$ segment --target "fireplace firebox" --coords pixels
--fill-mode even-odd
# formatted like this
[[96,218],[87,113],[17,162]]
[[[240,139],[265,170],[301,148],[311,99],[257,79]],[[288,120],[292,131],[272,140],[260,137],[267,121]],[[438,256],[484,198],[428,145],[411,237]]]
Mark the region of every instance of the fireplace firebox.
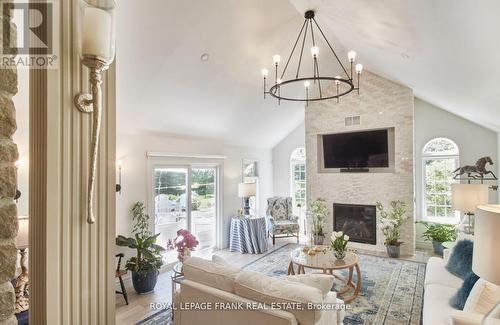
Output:
[[354,242],[370,244],[376,245],[376,206],[372,205],[363,205],[343,204],[333,203],[333,231],[342,231],[350,237],[350,241]]

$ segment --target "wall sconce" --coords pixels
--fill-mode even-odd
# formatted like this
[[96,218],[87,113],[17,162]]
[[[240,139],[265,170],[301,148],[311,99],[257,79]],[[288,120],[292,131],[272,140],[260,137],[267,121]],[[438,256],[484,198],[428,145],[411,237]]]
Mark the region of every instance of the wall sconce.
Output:
[[89,177],[87,186],[87,221],[90,225],[95,222],[93,210],[94,190],[94,182],[95,182],[102,113],[102,92],[101,88],[102,80],[102,73],[109,68],[109,65],[113,62],[115,54],[115,23],[114,18],[115,0],[80,0],[79,5],[77,18],[78,36],[78,48],[82,63],[89,68],[90,72],[89,78],[91,93],[81,93],[75,96],[74,101],[77,108],[83,113],[93,113],[92,126],[92,135],[90,151],[89,172]]
[[121,194],[122,184],[122,168],[123,162],[120,160],[118,160],[116,164],[116,166],[118,174],[118,182],[116,185],[116,193],[117,191],[120,195]]

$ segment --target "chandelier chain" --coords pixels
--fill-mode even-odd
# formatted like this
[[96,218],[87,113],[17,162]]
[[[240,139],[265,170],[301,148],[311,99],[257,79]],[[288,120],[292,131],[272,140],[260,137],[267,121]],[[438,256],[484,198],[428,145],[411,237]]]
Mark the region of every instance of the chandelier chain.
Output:
[[332,46],[324,34],[322,30],[315,19],[316,18],[312,18],[312,19],[323,37],[329,47],[340,65],[348,78],[351,80],[352,80],[352,76],[349,76],[349,75],[346,69],[338,57],[334,50]]
[[288,66],[294,52],[299,40],[303,30],[307,22],[307,20],[305,20],[303,24],[301,29],[290,54],[287,60],[287,62],[284,68],[280,78],[283,79],[283,78]]

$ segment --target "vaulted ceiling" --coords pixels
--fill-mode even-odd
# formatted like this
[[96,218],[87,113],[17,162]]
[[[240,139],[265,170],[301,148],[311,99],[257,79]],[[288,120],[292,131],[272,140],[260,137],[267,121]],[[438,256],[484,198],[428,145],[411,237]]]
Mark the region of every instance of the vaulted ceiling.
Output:
[[[500,2],[492,0],[475,1],[435,0],[229,0],[150,0],[146,1],[120,0],[117,14],[117,74],[118,128],[121,133],[145,133],[186,135],[224,141],[228,143],[261,147],[272,147],[303,121],[303,104],[282,102],[279,107],[275,100],[263,100],[260,68],[272,66],[271,55],[278,53],[284,56],[288,53],[303,20],[303,12],[308,9],[316,9],[318,22],[322,25],[343,56],[346,49],[355,49],[367,69],[413,88],[416,96],[452,112],[493,129],[500,130],[500,61],[497,57],[500,52],[500,38],[496,35],[500,29]],[[204,52],[209,54],[208,62],[199,59]]]

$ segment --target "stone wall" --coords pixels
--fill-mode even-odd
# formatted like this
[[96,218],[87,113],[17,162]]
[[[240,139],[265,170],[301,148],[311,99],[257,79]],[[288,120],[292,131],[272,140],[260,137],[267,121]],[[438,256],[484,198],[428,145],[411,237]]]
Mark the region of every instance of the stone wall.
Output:
[[[364,72],[361,81],[361,92],[359,96],[354,92],[341,98],[339,104],[334,100],[330,100],[310,103],[305,112],[306,149],[307,155],[307,197],[309,201],[320,197],[327,200],[329,211],[329,216],[326,221],[326,233],[328,238],[333,230],[333,220],[332,211],[334,203],[375,205],[376,201],[380,201],[387,207],[391,200],[403,200],[409,205],[408,214],[410,218],[403,226],[401,240],[405,243],[402,247],[402,253],[412,255],[415,249],[414,230],[414,194],[413,149],[414,145],[413,128],[413,90],[368,72]],[[337,133],[361,130],[377,129],[378,128],[395,128],[395,170],[391,173],[320,173],[318,167],[318,134]],[[377,251],[385,251],[383,244],[384,238],[380,231],[377,231],[377,245],[350,243],[353,247]],[[361,116],[361,125],[345,126],[345,116]]]
[[[18,230],[17,213],[17,207],[13,200],[17,187],[17,174],[15,163],[18,159],[17,145],[13,142],[12,137],[16,129],[16,122],[15,109],[12,98],[17,92],[17,70],[5,69],[0,68],[0,226],[0,324],[18,324],[14,315],[15,303],[15,297],[14,290],[10,282],[14,276],[16,265],[17,250],[15,244],[15,238]],[[15,26],[11,21],[11,17],[9,12],[2,12],[0,18],[0,26],[4,26],[4,21],[8,21],[11,26],[12,33],[10,37],[15,43]],[[3,31],[0,34],[0,44],[5,44],[6,40],[2,39]]]

